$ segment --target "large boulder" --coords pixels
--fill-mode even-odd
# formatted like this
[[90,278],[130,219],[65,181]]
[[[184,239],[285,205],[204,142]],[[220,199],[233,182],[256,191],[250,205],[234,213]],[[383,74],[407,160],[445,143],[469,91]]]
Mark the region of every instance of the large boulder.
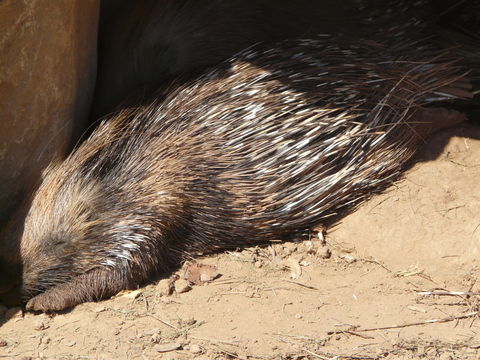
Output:
[[39,177],[43,168],[55,158],[63,158],[73,142],[83,129],[87,116],[96,74],[97,29],[99,12],[99,0],[2,0],[0,6],[0,222],[4,221],[25,190],[30,188]]

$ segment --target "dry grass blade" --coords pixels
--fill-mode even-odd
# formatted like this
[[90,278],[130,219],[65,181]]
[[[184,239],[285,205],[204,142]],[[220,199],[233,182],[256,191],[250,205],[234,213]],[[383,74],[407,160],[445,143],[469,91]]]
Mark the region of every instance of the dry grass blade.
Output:
[[476,317],[480,314],[480,311],[474,311],[461,315],[445,317],[445,318],[434,319],[422,321],[403,324],[397,325],[386,326],[373,328],[367,328],[361,329],[363,328],[350,329],[346,331],[334,331],[328,332],[329,335],[333,334],[349,332],[366,332],[382,330],[396,329],[401,328],[431,324],[438,323],[442,323],[464,319]]

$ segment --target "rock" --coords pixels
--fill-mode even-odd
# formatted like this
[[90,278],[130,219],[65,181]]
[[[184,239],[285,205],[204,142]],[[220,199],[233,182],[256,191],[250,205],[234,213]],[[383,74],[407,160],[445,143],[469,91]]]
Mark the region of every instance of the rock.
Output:
[[46,323],[42,320],[37,320],[39,321],[36,321],[33,328],[34,328],[34,330],[40,331],[45,330],[49,328],[49,325],[45,324]]
[[317,248],[316,253],[317,256],[322,259],[329,259],[331,256],[331,250],[326,246],[322,246]]
[[192,287],[191,286],[189,281],[183,279],[179,279],[174,283],[175,292],[181,294],[179,293],[184,293],[190,291]]
[[189,351],[193,354],[198,354],[202,353],[202,349],[199,345],[195,344],[194,344],[190,346]]
[[351,264],[357,261],[357,259],[356,258],[352,256],[347,254],[342,254],[344,255],[340,255],[339,258],[343,259],[345,261],[349,264]]
[[82,131],[88,114],[96,73],[97,28],[99,8],[99,0],[74,0],[66,1],[32,0],[27,1],[3,0],[0,4],[0,85],[0,127],[0,223],[6,220],[7,215],[18,202],[24,192],[37,182],[43,169],[54,159],[64,157],[74,138],[78,138]]
[[159,352],[163,353],[164,352],[168,352],[178,350],[182,348],[182,345],[179,343],[170,343],[168,344],[161,344],[157,345],[154,347],[157,352]]
[[283,264],[284,266],[289,268],[290,270],[290,276],[292,279],[296,279],[300,277],[302,273],[302,270],[300,264],[298,260],[293,258],[289,258],[285,260],[284,259]]
[[150,338],[150,342],[155,344],[159,344],[162,339],[161,334],[159,331],[158,333],[153,334]]
[[173,285],[170,279],[163,279],[159,281],[156,287],[159,293],[163,296],[168,296],[172,294],[173,290]]

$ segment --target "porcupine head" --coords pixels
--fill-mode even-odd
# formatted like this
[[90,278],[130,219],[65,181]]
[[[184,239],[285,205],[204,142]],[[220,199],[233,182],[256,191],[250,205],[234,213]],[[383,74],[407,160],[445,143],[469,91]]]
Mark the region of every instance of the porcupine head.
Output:
[[[126,201],[119,201],[117,192],[109,191],[106,186],[99,181],[84,175],[72,163],[78,160],[74,156],[59,166],[53,166],[45,171],[43,180],[27,208],[24,226],[8,226],[17,229],[15,235],[5,236],[14,240],[1,252],[2,278],[16,279],[7,281],[10,285],[5,287],[14,298],[20,297],[23,303],[30,299],[26,309],[35,310],[61,310],[85,301],[91,301],[110,296],[123,289],[136,285],[160,268],[171,266],[165,262],[159,266],[158,244],[150,244],[143,235],[142,228],[152,231],[153,224],[147,224],[149,218],[143,213],[140,220]],[[14,290],[10,289],[13,285],[17,286]]]

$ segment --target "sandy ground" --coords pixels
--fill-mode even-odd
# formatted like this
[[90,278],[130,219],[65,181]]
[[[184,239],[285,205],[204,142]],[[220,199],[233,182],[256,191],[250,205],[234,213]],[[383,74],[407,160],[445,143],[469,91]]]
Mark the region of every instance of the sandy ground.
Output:
[[480,271],[477,260],[480,246],[480,127],[466,126],[434,135],[418,154],[415,165],[385,193],[374,197],[328,231],[323,242],[315,231],[296,242],[277,244],[264,248],[251,248],[199,259],[199,263],[215,265],[221,275],[212,281],[189,288],[182,278],[173,285],[179,291],[167,296],[169,280],[165,279],[135,291],[121,294],[107,301],[83,304],[64,314],[46,315],[23,314],[17,309],[7,309],[0,324],[0,358],[15,359],[354,359],[480,359],[480,322],[478,318],[480,286],[476,281]]

